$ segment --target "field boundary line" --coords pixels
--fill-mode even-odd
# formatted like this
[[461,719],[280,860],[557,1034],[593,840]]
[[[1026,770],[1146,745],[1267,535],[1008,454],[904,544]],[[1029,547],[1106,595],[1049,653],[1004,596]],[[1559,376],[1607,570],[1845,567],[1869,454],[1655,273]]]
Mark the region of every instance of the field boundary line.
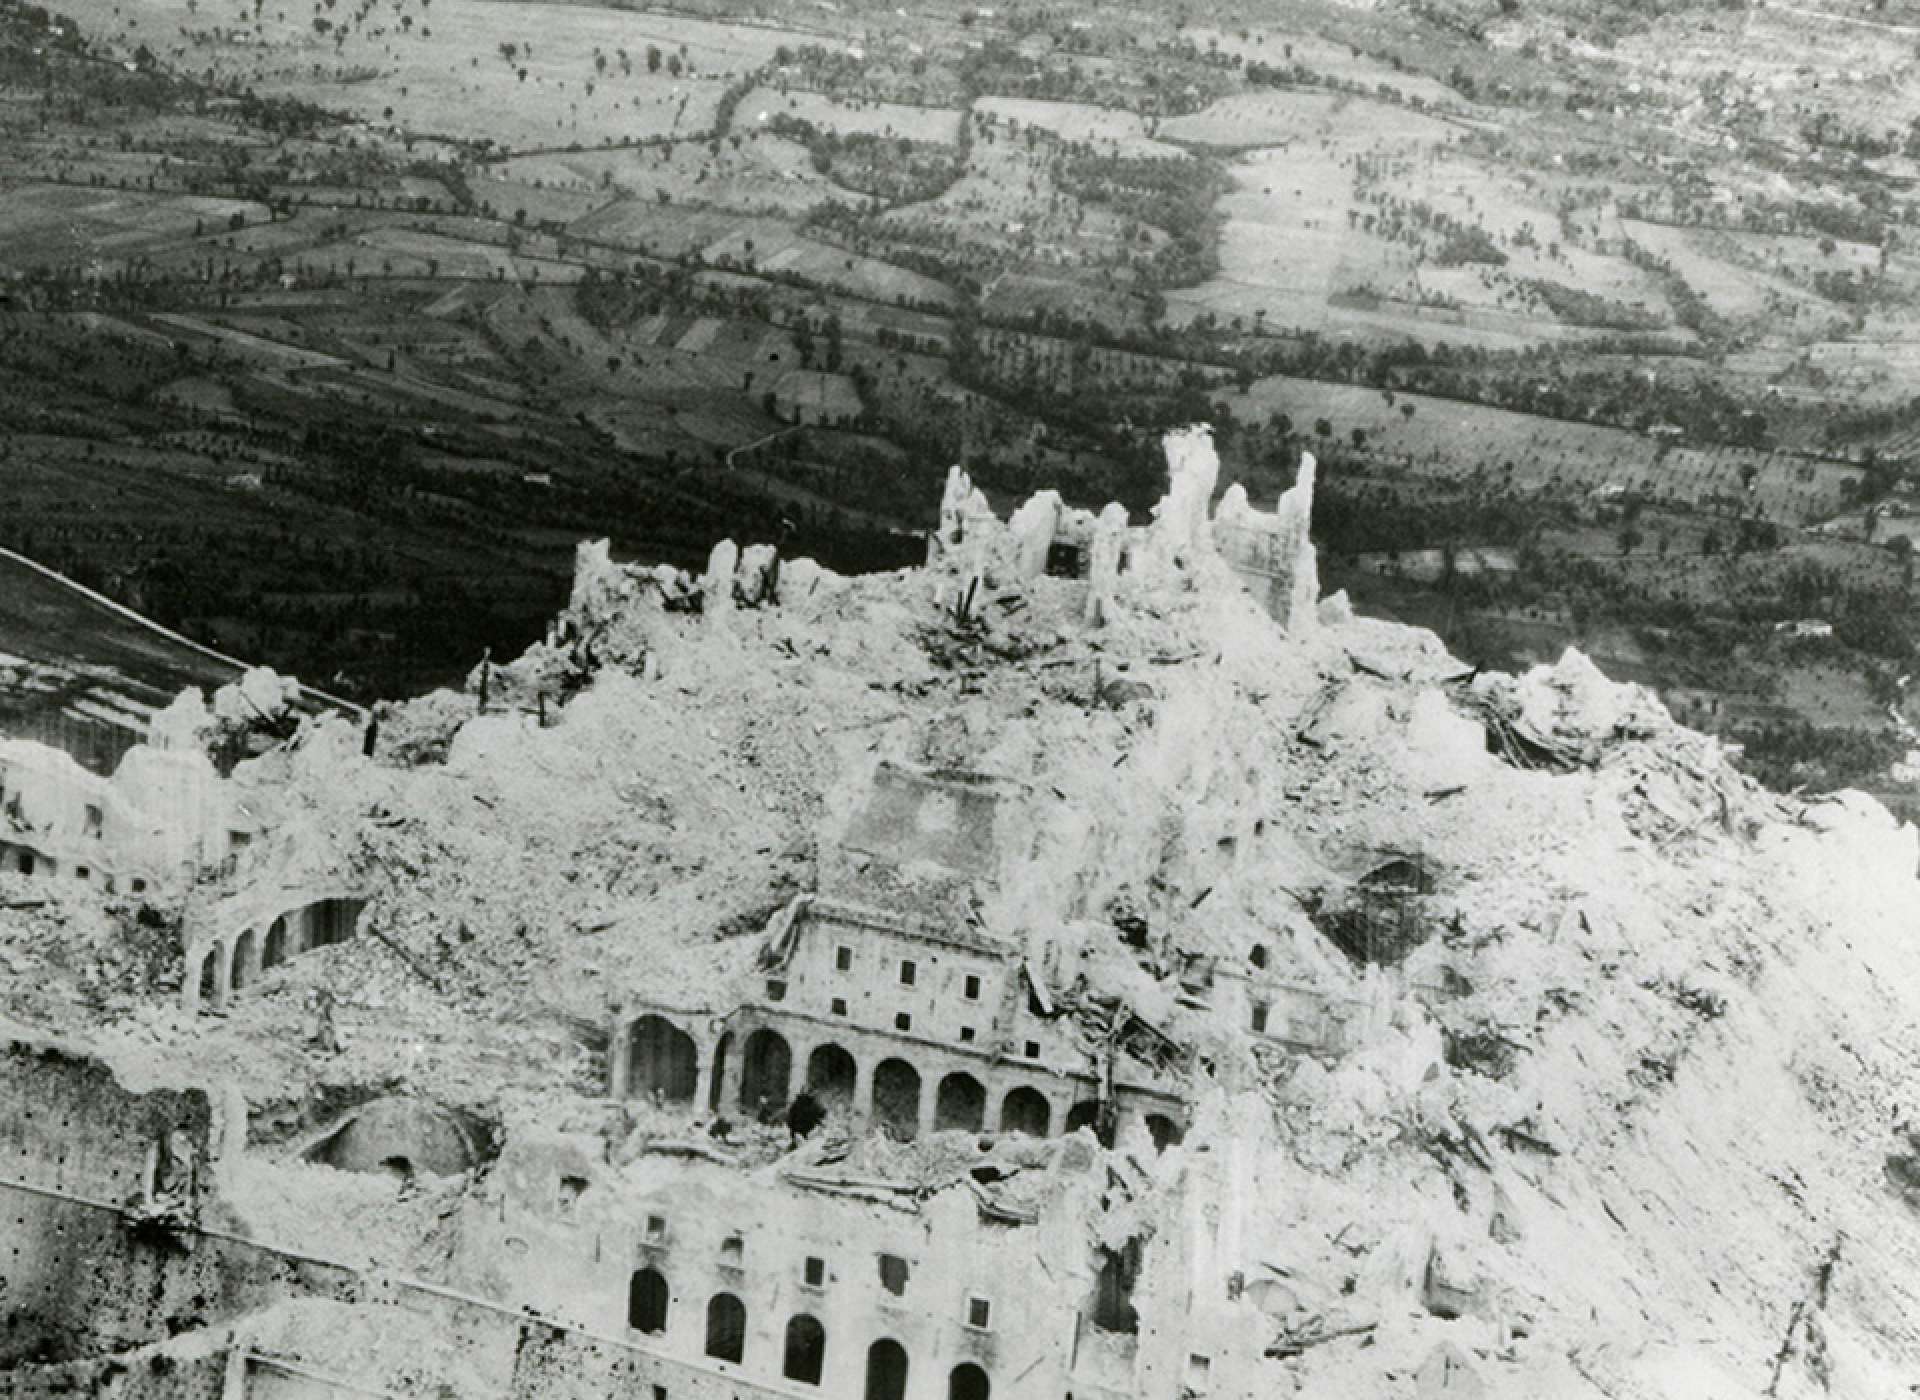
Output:
[[[78,582],[42,563],[11,549],[0,545],[0,557],[19,564],[85,598],[92,603],[165,639],[244,673],[252,667],[248,664],[168,628],[130,607]],[[368,712],[362,707],[295,679],[300,692],[316,700],[363,717]]]

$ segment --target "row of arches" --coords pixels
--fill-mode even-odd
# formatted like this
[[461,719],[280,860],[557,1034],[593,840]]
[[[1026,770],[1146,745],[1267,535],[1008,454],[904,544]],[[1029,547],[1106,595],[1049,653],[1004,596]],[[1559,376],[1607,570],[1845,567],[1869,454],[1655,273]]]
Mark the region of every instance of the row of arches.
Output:
[[[781,1376],[801,1384],[820,1386],[826,1371],[827,1331],[813,1315],[801,1313],[790,1318],[785,1326],[781,1351]],[[704,1353],[708,1358],[733,1364],[745,1364],[748,1310],[738,1295],[722,1291],[711,1296],[706,1308]],[[632,1274],[629,1291],[628,1323],[633,1330],[655,1336],[666,1333],[672,1307],[670,1285],[658,1268],[646,1267]],[[864,1400],[905,1400],[910,1360],[904,1346],[891,1338],[882,1338],[869,1345],[865,1365]],[[983,1367],[963,1361],[949,1375],[948,1400],[991,1400],[991,1382]]]
[[204,947],[184,983],[191,1009],[224,1007],[232,997],[299,953],[345,941],[354,935],[365,901],[352,898],[328,898],[287,912],[274,919],[265,929],[247,928],[229,940]]
[[[739,1112],[771,1121],[803,1090],[825,1109],[866,1118],[898,1139],[911,1139],[927,1131],[995,1131],[1041,1136],[1097,1125],[1101,1107],[1092,1099],[1072,1102],[1062,1115],[1045,1094],[1031,1084],[1016,1084],[995,1098],[982,1080],[966,1070],[954,1070],[932,1082],[908,1059],[893,1055],[880,1060],[863,1086],[860,1062],[842,1045],[828,1041],[812,1048],[802,1067],[786,1037],[772,1027],[762,1026],[746,1034],[736,1050],[734,1032],[723,1033],[716,1044],[706,1090],[708,1110],[718,1115]],[[627,1039],[626,1093],[665,1104],[692,1105],[700,1095],[699,1053],[694,1037],[665,1017],[651,1013],[633,1021]],[[1150,1112],[1144,1120],[1157,1148],[1179,1141],[1183,1133],[1173,1116]],[[729,1088],[730,1069],[737,1087]]]

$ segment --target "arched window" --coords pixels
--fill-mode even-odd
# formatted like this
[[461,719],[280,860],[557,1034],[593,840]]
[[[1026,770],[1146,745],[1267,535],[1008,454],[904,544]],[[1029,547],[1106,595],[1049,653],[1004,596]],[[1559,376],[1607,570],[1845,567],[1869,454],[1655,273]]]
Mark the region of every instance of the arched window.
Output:
[[940,1130],[962,1130],[976,1132],[983,1128],[985,1112],[985,1089],[978,1080],[963,1072],[956,1072],[946,1076],[939,1085],[935,1104],[935,1129]]
[[868,1354],[864,1400],[905,1400],[908,1374],[908,1357],[904,1348],[897,1342],[884,1338],[872,1344]]
[[898,1138],[911,1139],[917,1135],[920,1091],[920,1076],[911,1064],[901,1059],[887,1059],[876,1068],[873,1085],[873,1115],[875,1122],[887,1128]]
[[783,1372],[785,1378],[809,1384],[819,1385],[824,1371],[825,1330],[819,1320],[801,1313],[790,1320],[786,1330]]
[[713,1296],[708,1307],[705,1351],[707,1356],[720,1360],[738,1363],[743,1357],[747,1317],[745,1305],[734,1294],[720,1293]]
[[744,1043],[739,1106],[743,1111],[756,1116],[777,1114],[787,1104],[791,1066],[791,1052],[786,1040],[774,1030],[762,1028],[753,1032]]
[[629,1094],[650,1099],[657,1095],[669,1103],[691,1103],[695,1093],[697,1077],[697,1051],[692,1037],[662,1017],[648,1014],[635,1022],[630,1035],[631,1074],[629,1080]]
[[666,1330],[669,1311],[669,1290],[666,1278],[657,1270],[650,1267],[635,1272],[631,1277],[629,1296],[629,1327],[644,1333],[659,1334]]
[[1040,1092],[1029,1086],[1020,1086],[1009,1092],[1003,1102],[1000,1124],[1001,1132],[1021,1133],[1037,1137],[1046,1137],[1050,1127],[1051,1111],[1047,1100]]
[[949,1400],[990,1400],[991,1390],[990,1381],[984,1369],[972,1362],[965,1362],[955,1367],[950,1376],[948,1392]]

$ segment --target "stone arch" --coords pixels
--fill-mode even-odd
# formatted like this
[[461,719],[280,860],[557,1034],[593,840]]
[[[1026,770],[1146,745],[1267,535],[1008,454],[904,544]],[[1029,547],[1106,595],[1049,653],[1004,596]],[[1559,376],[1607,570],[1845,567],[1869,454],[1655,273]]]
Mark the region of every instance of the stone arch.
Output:
[[742,1362],[747,1323],[747,1313],[744,1303],[732,1293],[720,1292],[711,1297],[707,1311],[705,1354],[714,1359],[737,1363]]
[[867,1359],[864,1396],[864,1400],[906,1400],[908,1369],[908,1356],[904,1346],[889,1338],[883,1338],[870,1345]]
[[697,1080],[697,1052],[692,1036],[663,1017],[649,1014],[636,1020],[629,1031],[630,1072],[627,1090],[631,1096],[652,1098],[658,1096],[668,1103],[691,1103],[695,1093]]
[[198,1004],[202,1009],[211,1009],[220,1001],[221,990],[218,984],[218,961],[210,947],[203,954],[197,970]]
[[1165,1151],[1168,1147],[1180,1145],[1184,1139],[1184,1129],[1176,1120],[1166,1114],[1150,1113],[1145,1116],[1144,1122],[1156,1151]]
[[935,1106],[935,1130],[962,1130],[978,1133],[984,1125],[986,1102],[985,1087],[969,1073],[957,1071],[943,1078],[938,1087]]
[[1030,1086],[1021,1085],[1011,1090],[1003,1101],[1000,1120],[1000,1131],[1042,1137],[1048,1134],[1051,1124],[1051,1107],[1044,1095]]
[[788,1096],[792,1057],[788,1042],[776,1031],[762,1026],[747,1037],[743,1045],[739,1105],[744,1112],[757,1115],[763,1112],[777,1112],[785,1107]]
[[950,1375],[948,1390],[948,1400],[990,1400],[991,1388],[989,1377],[983,1368],[973,1362],[964,1362],[954,1368]]
[[823,1325],[811,1315],[799,1314],[790,1319],[786,1329],[783,1368],[784,1378],[814,1385],[820,1384],[824,1370],[826,1335]]
[[656,1268],[646,1267],[633,1273],[630,1279],[628,1321],[629,1328],[649,1334],[661,1334],[666,1330],[670,1309],[670,1290],[664,1275]]
[[1071,1133],[1083,1127],[1098,1131],[1100,1108],[1098,1101],[1084,1100],[1075,1103],[1068,1112],[1064,1132]]
[[234,942],[231,960],[230,981],[232,989],[237,992],[252,982],[256,973],[255,957],[258,941],[255,930],[249,929],[242,932]]
[[290,954],[287,945],[288,932],[286,918],[282,916],[273,920],[267,932],[263,947],[262,966],[263,970],[272,968],[284,962]]
[[827,1108],[851,1109],[855,1100],[858,1072],[856,1062],[850,1053],[837,1044],[825,1043],[815,1048],[810,1057],[807,1074],[807,1089]]
[[874,1122],[888,1129],[898,1138],[911,1139],[917,1135],[921,1080],[918,1071],[906,1060],[891,1057],[880,1064],[874,1074],[872,1100]]

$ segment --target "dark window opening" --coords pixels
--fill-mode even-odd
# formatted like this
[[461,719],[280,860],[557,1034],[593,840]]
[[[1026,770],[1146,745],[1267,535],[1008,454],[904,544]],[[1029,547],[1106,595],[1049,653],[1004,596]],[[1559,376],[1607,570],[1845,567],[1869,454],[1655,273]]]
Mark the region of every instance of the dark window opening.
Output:
[[978,1133],[984,1126],[986,1103],[986,1090],[980,1082],[964,1072],[956,1072],[945,1077],[939,1084],[935,1105],[935,1129],[942,1131],[960,1130]]
[[969,1297],[967,1305],[967,1326],[983,1330],[990,1328],[991,1308],[990,1300],[978,1297]]
[[785,1378],[806,1384],[819,1385],[823,1374],[826,1336],[822,1323],[810,1316],[803,1314],[791,1318],[786,1329],[783,1372]]
[[848,947],[842,946],[837,948],[836,955],[836,969],[840,971],[850,970],[852,963],[852,950]]
[[1033,1059],[1040,1058],[1041,1048],[1038,1042],[1029,1040],[1025,1045],[1025,1053],[1028,1058]]
[[962,1027],[959,1031],[959,1038],[962,1043],[970,1043],[974,1041],[975,1037],[975,1030],[971,1027]]
[[1180,1145],[1184,1139],[1184,1131],[1178,1123],[1165,1115],[1157,1114],[1149,1114],[1144,1121],[1156,1151],[1165,1151],[1168,1147]]
[[825,1286],[826,1268],[824,1259],[810,1256],[804,1260],[803,1278],[807,1286],[817,1288]]
[[1256,969],[1267,969],[1269,957],[1267,948],[1263,945],[1255,945],[1250,954],[1250,961]]
[[723,1266],[739,1269],[743,1265],[744,1241],[742,1236],[735,1234],[724,1238],[721,1247],[721,1262]]
[[912,1030],[912,1018],[910,1013],[896,1013],[894,1024],[896,1029],[904,1032]]
[[831,1008],[833,1014],[841,1016],[848,1015],[848,1005],[845,999],[836,997],[832,999]]
[[976,1364],[969,1362],[958,1365],[951,1373],[948,1390],[948,1400],[990,1400],[991,1388],[986,1372]]
[[814,1050],[808,1062],[807,1089],[824,1107],[845,1109],[852,1107],[856,1089],[857,1067],[851,1054],[838,1045],[824,1044]]
[[886,1291],[895,1296],[903,1296],[910,1278],[910,1268],[907,1260],[901,1257],[883,1253],[878,1256],[878,1271],[881,1284]]
[[657,1269],[647,1268],[635,1272],[630,1279],[629,1304],[629,1328],[648,1334],[660,1334],[666,1330],[669,1311],[669,1288],[663,1275]]
[[1251,1027],[1254,1032],[1263,1034],[1267,1031],[1269,1015],[1269,1007],[1263,1003],[1256,1002],[1251,1007]]
[[708,1306],[705,1352],[708,1357],[738,1364],[743,1359],[747,1317],[745,1306],[740,1299],[730,1293],[718,1293],[712,1298]]
[[630,1071],[629,1095],[671,1103],[691,1103],[694,1097],[697,1083],[697,1050],[691,1036],[662,1017],[648,1014],[635,1022],[629,1036]]
[[1078,579],[1086,574],[1085,550],[1081,545],[1069,541],[1055,540],[1049,545],[1045,566],[1046,576],[1065,579]]
[[915,962],[911,960],[903,960],[900,965],[900,983],[904,986],[914,986],[916,981],[917,971]]
[[656,1243],[664,1242],[667,1237],[667,1221],[663,1216],[655,1215],[648,1215],[646,1229],[646,1237],[649,1242]]
[[913,1139],[917,1134],[921,1084],[919,1075],[912,1065],[901,1059],[888,1059],[879,1065],[874,1073],[872,1096],[872,1113],[875,1124],[899,1139]]
[[578,1203],[590,1185],[585,1177],[564,1175],[560,1178],[558,1200],[560,1213],[564,1217],[570,1217],[575,1214]]
[[969,1000],[978,1000],[981,993],[981,979],[978,975],[968,974],[964,979],[964,997]]
[[1138,1332],[1138,1314],[1132,1302],[1132,1295],[1138,1279],[1142,1252],[1140,1242],[1135,1239],[1119,1250],[1103,1247],[1099,1248],[1099,1266],[1094,1303],[1093,1324],[1107,1331],[1133,1334]]
[[761,1121],[768,1121],[784,1109],[788,1100],[791,1074],[791,1051],[786,1040],[777,1032],[764,1027],[753,1032],[744,1043],[739,1105],[742,1110],[757,1115]]
[[788,985],[784,980],[776,979],[768,979],[766,986],[766,991],[769,1001],[780,1002],[785,1000]]
[[906,1400],[908,1375],[908,1358],[905,1349],[898,1343],[889,1339],[880,1339],[870,1347],[868,1355],[864,1400]]

